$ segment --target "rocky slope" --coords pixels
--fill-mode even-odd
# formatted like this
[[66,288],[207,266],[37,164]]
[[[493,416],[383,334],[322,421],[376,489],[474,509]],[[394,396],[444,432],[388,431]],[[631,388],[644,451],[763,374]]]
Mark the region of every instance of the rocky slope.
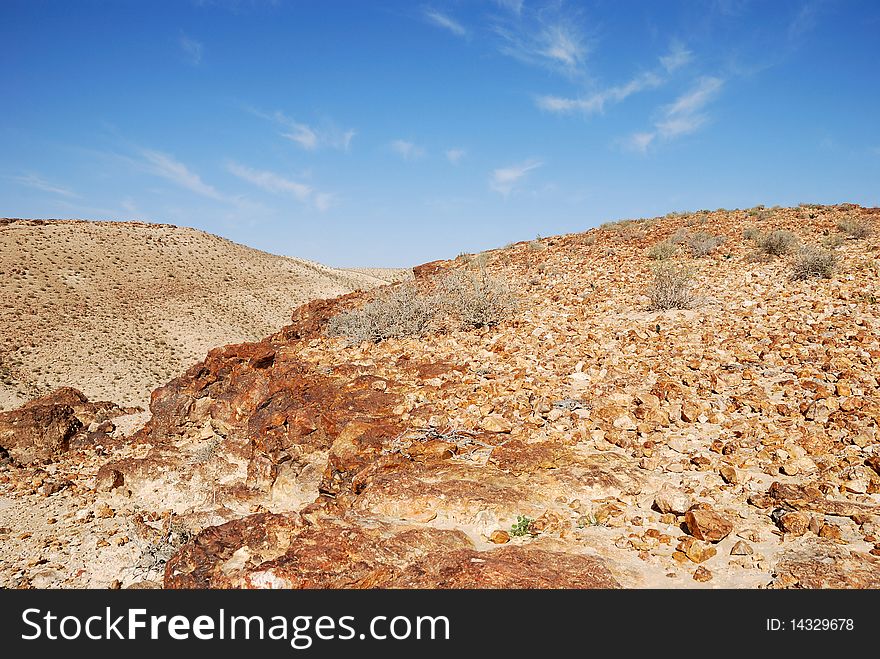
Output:
[[376,269],[362,272],[334,269],[312,262],[272,255],[193,229],[147,223],[0,219],[0,410],[7,409],[59,386],[73,386],[92,398],[108,399],[127,405],[147,406],[150,391],[204,356],[213,346],[260,339],[286,323],[290,309],[317,297],[330,297],[361,288],[371,288],[401,276],[399,271]]
[[[0,523],[7,527],[0,573],[7,585],[163,585],[167,587],[880,587],[880,397],[876,375],[880,352],[878,209],[844,206],[697,212],[613,224],[582,234],[560,236],[415,268],[417,286],[428,294],[446,271],[482,269],[518,291],[518,309],[496,326],[351,345],[324,332],[330,318],[374,295],[358,293],[302,306],[285,329],[260,341],[220,348],[152,394],[149,422],[132,436],[111,437],[93,447],[77,444],[52,464],[8,465],[0,476],[6,497]],[[668,262],[691,270],[691,308],[651,311],[654,245],[668,241],[676,247]],[[759,239],[780,229],[792,232],[802,245],[822,246],[834,255],[807,269],[823,276],[792,279],[792,263],[813,261]],[[33,531],[12,526],[5,511],[23,505],[77,529],[61,531],[40,522]],[[95,556],[101,566],[66,571],[58,538],[75,531],[80,555]]]

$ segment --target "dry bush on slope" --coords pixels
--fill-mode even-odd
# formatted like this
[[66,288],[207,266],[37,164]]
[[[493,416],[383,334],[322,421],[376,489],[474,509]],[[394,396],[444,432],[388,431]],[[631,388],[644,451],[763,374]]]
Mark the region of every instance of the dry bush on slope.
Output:
[[646,252],[647,257],[654,260],[664,260],[673,256],[677,250],[677,246],[668,240],[653,244]]
[[724,235],[714,235],[704,232],[698,232],[689,237],[688,244],[692,255],[697,258],[703,257],[708,255],[717,247],[724,243],[726,239]]
[[777,230],[768,234],[757,237],[756,242],[759,250],[765,254],[772,256],[777,256],[789,253],[796,245],[798,241],[796,236],[788,230]]
[[791,277],[795,280],[803,280],[811,278],[831,278],[834,268],[838,261],[838,256],[829,251],[806,247],[799,252],[792,264],[792,272]]
[[379,342],[384,339],[421,335],[427,331],[433,319],[435,311],[430,299],[423,295],[411,284],[405,284],[396,287],[385,289],[375,298],[359,308],[339,314],[330,319],[326,331],[328,335],[344,337],[355,344],[365,341]]
[[481,269],[479,273],[454,270],[438,281],[436,293],[422,293],[412,283],[384,290],[374,299],[359,308],[339,314],[329,321],[326,331],[327,335],[343,337],[354,343],[366,341],[379,342],[385,339],[424,335],[433,329],[445,327],[468,329],[494,326],[506,318],[516,304],[515,296],[503,282],[489,276]]
[[848,218],[838,222],[838,229],[844,233],[849,237],[855,239],[863,239],[869,237],[872,233],[872,227],[867,219],[859,218]]
[[465,329],[494,326],[506,318],[516,305],[515,297],[505,283],[500,280],[490,277],[484,270],[476,273],[453,271],[439,281],[437,299],[439,308],[461,328]]
[[691,276],[688,271],[677,268],[670,264],[662,264],[655,271],[655,276],[652,288],[649,293],[651,310],[686,309],[694,305],[694,298],[691,292]]

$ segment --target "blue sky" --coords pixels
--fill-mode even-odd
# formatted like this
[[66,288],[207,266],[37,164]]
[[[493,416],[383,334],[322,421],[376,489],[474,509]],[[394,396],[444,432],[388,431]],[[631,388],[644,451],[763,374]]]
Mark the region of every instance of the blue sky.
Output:
[[172,2],[2,0],[0,4],[0,145],[0,216],[144,220],[196,227],[268,251],[344,266],[406,266],[526,239],[587,229],[608,220],[661,215],[673,210],[850,202],[880,206],[880,4],[874,0],[727,0],[544,2],[533,0],[340,1],[180,0]]

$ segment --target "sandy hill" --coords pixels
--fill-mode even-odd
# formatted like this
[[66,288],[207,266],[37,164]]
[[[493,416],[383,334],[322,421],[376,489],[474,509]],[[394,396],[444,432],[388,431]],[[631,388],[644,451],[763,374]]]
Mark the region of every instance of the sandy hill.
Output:
[[[66,446],[36,431],[42,417],[74,423],[50,398],[0,418],[14,464],[0,470],[0,525],[8,528],[0,549],[0,575],[5,585],[56,587],[143,583],[173,587],[501,587],[880,588],[880,262],[879,209],[840,205],[705,211],[612,223],[584,233],[548,238],[416,267],[414,281],[309,304],[294,312],[290,326],[257,342],[219,348],[153,394],[150,422],[131,437],[86,436]],[[23,464],[40,451],[56,462]]]
[[370,288],[401,276],[400,271],[370,270],[366,272],[333,269],[313,262],[267,254],[194,229],[148,223],[0,219],[0,409],[6,409],[60,385],[73,386],[92,398],[145,407],[151,390],[205,355],[213,346],[259,339],[289,322],[290,310],[311,299],[336,296],[360,288]]

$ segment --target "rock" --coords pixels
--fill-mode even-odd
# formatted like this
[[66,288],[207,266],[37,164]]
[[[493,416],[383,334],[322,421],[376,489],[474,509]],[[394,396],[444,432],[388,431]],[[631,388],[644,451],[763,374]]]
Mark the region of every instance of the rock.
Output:
[[745,542],[739,539],[733,546],[730,551],[730,555],[735,556],[745,556],[753,554],[753,550],[751,546]]
[[809,529],[811,517],[808,513],[802,512],[790,512],[784,514],[780,517],[779,524],[780,528],[787,533],[797,536],[805,534]]
[[739,476],[735,468],[729,465],[724,465],[719,469],[719,473],[724,481],[729,484],[735,484],[739,483]]
[[685,523],[690,533],[695,537],[702,540],[710,542],[718,542],[722,540],[733,531],[734,526],[732,522],[722,515],[710,509],[706,510],[694,509],[687,512],[685,516]]
[[841,528],[835,525],[826,523],[821,526],[818,532],[819,537],[831,540],[841,540]]
[[850,551],[831,541],[817,539],[807,546],[789,550],[782,555],[775,565],[773,588],[842,589],[880,589],[880,559],[868,554]]
[[693,579],[698,582],[705,582],[710,581],[713,577],[712,572],[707,569],[703,566],[699,566],[695,571],[693,575]]
[[164,588],[471,588],[619,588],[602,560],[596,557],[512,546],[485,552],[475,551],[466,536],[458,531],[390,525],[378,520],[351,521],[319,515],[310,520],[295,514],[284,515],[261,513],[205,529],[185,545],[166,564]]
[[510,433],[513,428],[513,424],[508,420],[502,416],[497,414],[492,414],[482,419],[480,423],[480,427],[487,432],[496,433]]
[[793,461],[790,461],[783,464],[781,468],[782,473],[791,476],[797,475],[800,471],[797,464]]
[[682,490],[669,485],[665,484],[655,496],[654,505],[659,512],[664,513],[684,514],[690,507],[692,502],[689,496]]
[[489,538],[490,542],[497,544],[504,544],[510,541],[510,537],[508,533],[503,530],[496,530],[491,533]]
[[701,563],[713,557],[717,554],[717,550],[713,547],[703,543],[693,537],[686,537],[677,545],[677,550],[683,553],[687,558],[696,563]]
[[0,413],[0,446],[19,464],[52,461],[68,451],[77,438],[85,436],[87,427],[100,416],[123,414],[127,411],[109,402],[92,403],[78,390],[68,387],[63,387],[31,401],[12,411]]
[[124,484],[124,476],[120,471],[104,465],[98,471],[96,482],[96,491],[103,493],[110,492]]

